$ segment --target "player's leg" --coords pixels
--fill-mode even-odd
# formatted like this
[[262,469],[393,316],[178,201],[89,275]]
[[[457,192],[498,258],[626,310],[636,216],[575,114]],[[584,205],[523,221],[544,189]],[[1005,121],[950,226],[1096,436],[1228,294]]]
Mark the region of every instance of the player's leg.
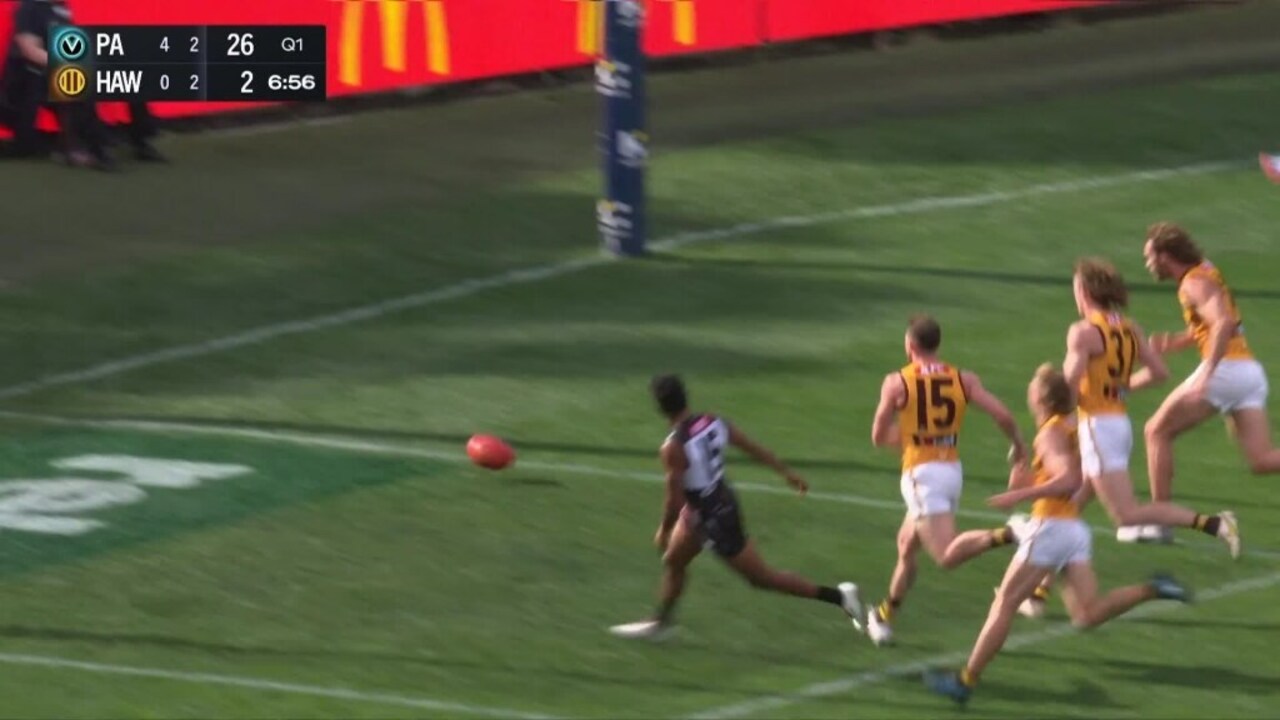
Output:
[[939,567],[944,565],[946,554],[949,547],[957,538],[956,524],[954,515],[948,507],[945,511],[935,511],[923,517],[919,518],[916,524],[916,533],[920,544]]
[[798,574],[772,568],[764,561],[752,540],[746,539],[739,551],[731,555],[722,552],[717,544],[717,552],[721,554],[726,563],[754,587],[803,598],[814,599],[840,607],[850,618],[856,627],[861,628],[865,612],[855,583],[844,582],[835,587],[818,585]]
[[1273,447],[1268,417],[1265,407],[1241,407],[1232,411],[1230,415],[1234,428],[1237,443],[1253,474],[1271,474],[1280,473],[1280,449]]
[[1020,548],[1020,552],[1010,564],[989,610],[987,618],[964,668],[958,672],[950,671],[931,671],[926,673],[925,680],[930,689],[962,703],[967,701],[981,674],[1002,648],[1008,636],[1013,619],[1021,603],[1031,596],[1035,588],[1053,573],[1053,568],[1040,566],[1030,561],[1030,555]]
[[706,539],[687,510],[682,513],[673,530],[663,557],[663,569],[659,594],[659,605],[653,617],[643,621],[614,626],[610,630],[614,635],[625,638],[648,639],[658,639],[664,636],[673,623],[675,607],[684,590],[689,566],[701,551]]
[[1192,593],[1173,579],[1166,576],[1156,576],[1148,583],[1131,585],[1111,590],[1104,596],[1098,597],[1097,580],[1089,560],[1067,564],[1064,575],[1063,599],[1073,623],[1077,628],[1086,629],[1095,627],[1130,610],[1140,604],[1154,599],[1168,599],[1189,603]]
[[921,545],[918,531],[919,519],[909,510],[904,517],[896,538],[897,558],[887,594],[870,612],[867,626],[870,637],[877,644],[885,644],[892,640],[892,620],[914,583],[918,570],[918,555]]
[[1158,502],[1171,500],[1174,469],[1173,443],[1176,437],[1212,417],[1217,411],[1208,401],[1194,399],[1188,396],[1189,383],[1197,376],[1193,374],[1189,380],[1173,390],[1145,425],[1148,471],[1151,499]]
[[663,570],[660,591],[660,602],[656,617],[659,622],[665,625],[672,621],[675,607],[684,590],[690,564],[700,554],[705,540],[702,534],[685,515],[678,520],[663,556]]
[[[1177,504],[1166,502],[1137,503],[1128,471],[1106,472],[1088,480],[1115,526],[1122,529],[1145,526],[1178,527],[1193,529],[1223,540],[1229,547],[1232,557],[1239,557],[1241,545],[1237,522],[1233,513],[1226,511],[1213,515],[1201,514]],[[1134,541],[1138,537],[1121,536],[1118,532],[1117,538],[1123,541]]]
[[971,530],[960,534],[945,548],[943,557],[939,564],[943,569],[952,569],[992,549],[1016,543],[1013,529],[1007,525],[999,528]]

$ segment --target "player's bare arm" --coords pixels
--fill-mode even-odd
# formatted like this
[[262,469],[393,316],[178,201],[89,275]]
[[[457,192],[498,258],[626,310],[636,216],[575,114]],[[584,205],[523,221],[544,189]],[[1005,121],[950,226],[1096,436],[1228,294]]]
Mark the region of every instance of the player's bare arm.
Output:
[[1103,340],[1095,326],[1084,320],[1072,324],[1068,331],[1066,354],[1063,365],[1063,374],[1074,395],[1078,393],[1080,384],[1086,374],[1089,360],[1105,351]]
[[1034,479],[1034,474],[1026,461],[1012,463],[1009,476],[1007,490],[1015,490],[1031,486]]
[[1020,503],[1048,496],[1072,496],[1080,489],[1082,482],[1081,470],[1073,452],[1066,432],[1062,428],[1054,426],[1039,434],[1035,441],[1035,448],[1041,459],[1045,470],[1051,478],[1048,482],[1035,486],[1023,487],[996,495],[988,499],[988,504],[996,508],[1007,509]]
[[1015,419],[1004,403],[987,390],[982,384],[980,379],[974,372],[962,371],[960,378],[969,401],[991,417],[1011,443],[1009,461],[1014,464],[1022,463],[1026,456],[1025,445]]
[[1208,343],[1208,356],[1202,361],[1205,367],[1204,382],[1208,380],[1224,356],[1231,338],[1236,329],[1232,316],[1227,305],[1227,299],[1221,286],[1202,278],[1190,278],[1185,284],[1185,291],[1197,313],[1210,328]]
[[662,516],[658,530],[655,536],[655,543],[659,549],[665,551],[669,539],[686,501],[683,491],[683,477],[688,468],[688,460],[681,445],[673,440],[668,440],[661,446],[660,455],[665,475],[665,495]]
[[873,419],[872,434],[872,443],[877,448],[897,448],[901,446],[901,433],[896,421],[898,412],[906,401],[906,391],[902,377],[897,373],[890,373],[883,379],[879,403]]
[[727,423],[729,430],[729,441],[731,445],[740,449],[754,460],[771,468],[786,480],[787,484],[803,494],[809,489],[805,480],[778,459],[774,453],[746,435],[733,424]]
[[1195,346],[1194,335],[1188,330],[1174,332],[1162,332],[1152,333],[1149,337],[1149,342],[1152,348],[1159,354],[1168,354],[1185,350]]
[[1130,375],[1129,390],[1135,391],[1161,384],[1168,378],[1170,373],[1162,355],[1148,342],[1142,328],[1135,323],[1131,323],[1137,345],[1137,356],[1142,367]]

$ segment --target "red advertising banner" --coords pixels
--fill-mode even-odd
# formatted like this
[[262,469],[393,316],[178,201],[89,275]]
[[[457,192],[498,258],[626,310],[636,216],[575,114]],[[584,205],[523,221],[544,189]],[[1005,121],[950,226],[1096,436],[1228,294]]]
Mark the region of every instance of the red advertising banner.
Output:
[[[77,24],[217,25],[222,24],[325,24],[328,36],[328,91],[332,97],[587,65],[601,53],[603,40],[603,0],[182,0],[69,0]],[[645,50],[656,57],[750,47],[764,43],[1076,7],[1097,3],[1069,0],[650,0],[643,0],[648,13]],[[211,113],[251,106],[246,103],[156,103],[153,110],[162,117]],[[7,45],[16,0],[0,1],[0,39]],[[108,119],[118,119],[123,111],[121,104],[102,103],[101,112]]]
[[765,15],[762,42],[792,41],[820,37],[909,27],[930,24],[990,18],[1077,8],[1101,4],[1104,0],[859,0],[767,0],[762,4]]

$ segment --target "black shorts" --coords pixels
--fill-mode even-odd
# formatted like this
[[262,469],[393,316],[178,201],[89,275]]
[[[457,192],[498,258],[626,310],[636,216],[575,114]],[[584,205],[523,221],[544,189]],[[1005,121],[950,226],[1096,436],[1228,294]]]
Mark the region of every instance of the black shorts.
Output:
[[705,546],[724,558],[734,558],[745,549],[748,537],[746,533],[740,507],[735,494],[725,483],[721,483],[709,496],[690,498],[685,508],[685,515],[691,526],[701,531],[705,538]]

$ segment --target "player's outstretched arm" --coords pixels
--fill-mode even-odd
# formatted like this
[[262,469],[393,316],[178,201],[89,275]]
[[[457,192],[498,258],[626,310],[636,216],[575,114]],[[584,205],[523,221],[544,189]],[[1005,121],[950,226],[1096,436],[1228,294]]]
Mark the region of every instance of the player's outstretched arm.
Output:
[[1035,441],[1035,446],[1050,480],[1040,485],[1020,488],[996,495],[988,499],[988,504],[998,508],[1007,509],[1020,503],[1048,496],[1073,496],[1080,490],[1082,483],[1081,470],[1073,452],[1066,432],[1060,427],[1054,426],[1039,434]]
[[727,423],[729,427],[729,440],[731,445],[738,448],[756,461],[771,468],[786,480],[791,487],[802,493],[808,491],[808,485],[801,477],[787,466],[771,451],[746,435],[734,425]]
[[879,403],[873,419],[872,438],[873,445],[880,448],[901,446],[901,432],[896,420],[897,411],[902,407],[906,399],[906,391],[901,374],[891,372],[883,380]]
[[1137,345],[1137,356],[1143,367],[1130,376],[1129,390],[1135,391],[1163,383],[1169,376],[1169,370],[1161,354],[1156,351],[1148,341],[1140,326],[1133,324],[1133,329]]
[[1187,330],[1176,332],[1162,332],[1152,333],[1149,337],[1149,343],[1156,352],[1163,355],[1184,350],[1193,347],[1195,343],[1194,336]]
[[688,462],[682,446],[673,440],[669,440],[661,446],[660,454],[665,476],[665,490],[663,510],[659,528],[655,536],[655,544],[664,552],[669,539],[685,503],[683,488],[683,476],[688,467]]
[[983,411],[990,415],[1011,443],[1010,463],[1020,463],[1026,456],[1025,444],[1013,415],[1003,403],[983,386],[980,379],[975,373],[964,371],[961,375],[961,381],[969,401]]

